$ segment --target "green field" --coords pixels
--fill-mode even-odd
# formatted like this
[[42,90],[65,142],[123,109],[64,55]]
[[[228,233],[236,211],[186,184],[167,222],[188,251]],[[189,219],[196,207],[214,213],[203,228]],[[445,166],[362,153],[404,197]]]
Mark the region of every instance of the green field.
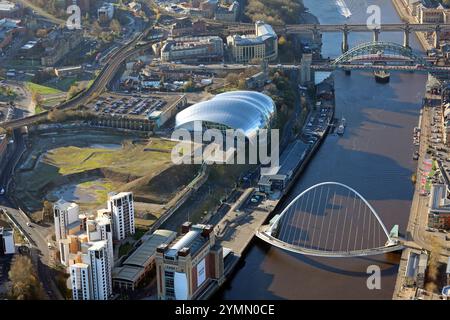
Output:
[[[136,176],[143,176],[153,171],[160,169],[162,165],[170,163],[170,153],[162,152],[147,152],[143,146],[129,143],[125,143],[122,149],[116,150],[110,150],[102,148],[82,148],[73,146],[57,148],[49,151],[45,157],[44,162],[58,168],[61,175],[73,174],[95,169],[108,168],[118,173],[129,174]],[[153,141],[148,145],[153,149],[160,149],[163,151],[169,151],[174,144],[170,142],[163,142],[159,141]]]
[[63,93],[62,91],[51,87],[41,85],[31,82],[27,82],[26,85],[27,87],[30,91],[38,93],[42,95],[46,95],[59,94]]

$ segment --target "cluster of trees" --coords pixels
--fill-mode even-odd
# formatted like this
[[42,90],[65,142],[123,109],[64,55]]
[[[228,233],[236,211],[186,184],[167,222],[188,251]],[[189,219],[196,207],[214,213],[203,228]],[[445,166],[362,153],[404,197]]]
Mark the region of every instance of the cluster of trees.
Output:
[[35,109],[35,113],[37,114],[42,112],[43,103],[43,99],[41,95],[38,92],[34,91],[33,90],[31,98],[33,105],[34,103]]
[[296,97],[295,92],[287,76],[280,71],[276,71],[271,77],[272,83],[266,87],[267,91],[269,95],[274,101],[277,107],[277,127],[281,129],[283,128],[286,121],[288,121],[290,115],[293,111]]
[[261,20],[267,23],[277,25],[298,23],[299,14],[304,8],[302,0],[248,0],[248,3],[245,12],[246,15],[254,22]]
[[[250,77],[254,75],[260,71],[259,67],[253,66],[246,68],[243,72],[239,73],[230,73],[226,76],[225,81],[226,79],[226,84],[232,87],[242,90],[242,89],[246,89],[246,83],[245,79]],[[261,61],[255,59],[255,60],[250,62],[250,63],[255,64],[261,63]]]
[[428,265],[427,274],[427,281],[425,287],[427,291],[438,293],[439,281],[439,268],[440,264],[439,262],[440,252],[442,251],[443,247],[440,239],[436,237],[432,237],[430,243],[431,243],[431,247]]
[[105,42],[109,42],[113,41],[116,36],[120,35],[120,34],[122,30],[122,26],[118,19],[112,19],[109,25],[109,30],[104,30],[104,28],[100,25],[98,21],[95,21],[92,25],[91,31],[92,35],[101,40]]
[[53,75],[53,74],[48,71],[37,71],[31,80],[31,82],[38,84],[42,84],[52,79]]
[[62,17],[66,16],[66,12],[65,3],[57,0],[30,0],[30,2],[46,11],[51,14],[58,17]]
[[36,300],[43,299],[44,293],[42,286],[38,278],[30,258],[27,256],[19,255],[15,255],[12,262],[8,275],[12,285],[10,292],[10,298],[16,300]]
[[69,89],[67,93],[67,100],[69,100],[76,96],[79,93],[83,90],[83,86],[77,83],[74,83]]
[[246,85],[245,81],[245,77],[242,76],[236,73],[229,73],[226,77],[226,83],[231,86],[240,89],[245,89]]

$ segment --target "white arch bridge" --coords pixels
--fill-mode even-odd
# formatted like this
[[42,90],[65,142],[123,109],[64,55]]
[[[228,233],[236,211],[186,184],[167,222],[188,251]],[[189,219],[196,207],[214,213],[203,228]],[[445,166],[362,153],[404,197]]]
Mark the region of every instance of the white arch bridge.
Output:
[[323,182],[310,187],[297,196],[280,214],[275,216],[268,225],[263,226],[255,233],[259,238],[275,246],[285,250],[306,255],[326,257],[355,257],[376,255],[400,250],[404,247],[398,236],[397,226],[389,233],[381,219],[369,202],[365,199],[354,189],[344,184],[336,182]]

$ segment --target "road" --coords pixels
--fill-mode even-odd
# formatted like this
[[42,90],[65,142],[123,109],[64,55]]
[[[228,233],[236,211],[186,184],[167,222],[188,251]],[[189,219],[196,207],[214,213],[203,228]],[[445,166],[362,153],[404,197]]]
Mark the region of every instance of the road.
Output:
[[[48,229],[44,227],[34,224],[30,224],[29,218],[22,212],[16,209],[14,203],[5,195],[0,197],[0,209],[6,210],[8,215],[31,242],[32,252],[32,258],[37,268],[39,278],[42,283],[49,298],[53,300],[62,300],[63,298],[56,286],[52,272],[50,268],[50,252],[48,247],[46,238]],[[0,174],[0,183],[8,192],[9,183],[16,165],[21,155],[25,148],[25,144],[22,136],[18,130],[14,130],[14,137],[16,148],[9,158],[5,169]]]
[[[428,208],[429,196],[420,196],[420,182],[421,173],[420,171],[421,165],[426,156],[426,152],[429,147],[428,139],[431,139],[431,120],[433,116],[433,107],[425,106],[423,109],[421,128],[421,134],[419,152],[419,163],[417,173],[417,181],[412,205],[411,209],[411,213],[407,229],[415,243],[428,250],[432,250],[430,242],[432,237],[446,238],[442,233],[433,233],[426,230],[428,225]],[[428,99],[433,98],[428,93],[426,97]]]
[[[367,24],[289,24],[285,25],[271,25],[277,34],[292,34],[310,32],[320,32],[318,33],[329,32],[333,33],[345,31],[350,32],[373,32],[373,29],[369,28]],[[409,32],[431,32],[435,31],[437,26],[439,26],[440,30],[450,30],[450,24],[442,23],[426,23],[422,24],[418,23],[382,23],[376,28],[383,32],[401,32],[408,28]],[[250,32],[254,32],[254,25],[250,23],[226,23],[216,22],[215,25],[222,25],[224,29],[231,33],[237,33],[249,31]],[[208,21],[209,24],[215,24],[212,22]]]

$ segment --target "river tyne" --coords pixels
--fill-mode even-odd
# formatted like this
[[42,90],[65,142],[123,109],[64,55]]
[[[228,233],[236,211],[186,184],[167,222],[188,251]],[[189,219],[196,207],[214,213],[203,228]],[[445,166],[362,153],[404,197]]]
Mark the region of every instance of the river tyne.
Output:
[[[349,77],[338,70],[335,74],[336,118],[345,117],[348,123],[344,136],[329,135],[309,165],[299,178],[283,205],[310,186],[325,181],[341,182],[355,189],[369,201],[389,230],[396,223],[402,232],[406,229],[413,193],[412,174],[417,164],[412,158],[414,147],[412,141],[413,128],[418,124],[419,114],[427,78],[426,74],[393,72],[389,84],[377,84],[371,72],[353,72]],[[240,268],[216,297],[222,299],[392,299],[400,255],[391,254],[360,258],[317,258],[290,253],[264,243],[257,239],[249,249]],[[400,19],[391,2],[384,0],[345,0],[353,15],[348,19],[342,16],[335,0],[304,0],[305,5],[323,24],[342,23],[366,23],[368,6],[374,4],[381,7],[381,23],[401,23]],[[323,57],[337,57],[340,53],[342,34],[323,34]],[[368,276],[366,268],[371,265],[379,265],[382,275],[380,290],[368,290],[366,283]],[[350,48],[359,43],[371,41],[373,35],[369,33],[350,33]],[[401,33],[381,33],[380,41],[404,42]],[[414,35],[411,40],[412,49],[421,50],[417,40]]]

